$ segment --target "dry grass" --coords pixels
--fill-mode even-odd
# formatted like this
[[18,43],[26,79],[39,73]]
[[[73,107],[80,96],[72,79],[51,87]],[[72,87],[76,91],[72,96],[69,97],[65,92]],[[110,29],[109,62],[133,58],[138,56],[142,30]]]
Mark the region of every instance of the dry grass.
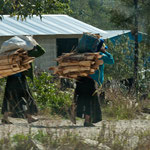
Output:
[[103,123],[100,132],[96,134],[98,134],[97,138],[93,139],[91,136],[91,139],[88,139],[80,137],[76,132],[71,131],[67,131],[61,135],[60,131],[56,130],[54,131],[50,130],[50,129],[45,132],[41,130],[37,133],[33,135],[34,134],[31,135],[30,133],[26,135],[22,134],[17,134],[12,137],[8,136],[0,140],[0,150],[21,150],[19,149],[26,150],[37,150],[38,148],[42,148],[45,150],[86,150],[84,149],[91,150],[103,150],[107,148],[107,149],[116,150],[149,150],[150,148],[150,130],[143,131],[140,132],[130,133],[126,130],[121,134],[117,131],[115,126],[107,125],[107,128],[105,123]]
[[121,91],[121,89],[113,88],[111,88],[106,90],[106,100],[104,100],[108,103],[103,105],[102,106],[103,115],[105,116],[105,119],[118,119],[116,120],[125,119],[133,119],[137,118],[137,116],[141,114],[143,108],[145,107],[149,107],[150,105],[150,100],[138,101],[136,100],[134,96],[131,95]]

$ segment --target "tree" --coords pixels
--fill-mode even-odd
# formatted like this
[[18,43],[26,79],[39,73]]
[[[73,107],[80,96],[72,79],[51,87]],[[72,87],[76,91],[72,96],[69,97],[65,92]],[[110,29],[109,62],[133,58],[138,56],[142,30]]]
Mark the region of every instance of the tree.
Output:
[[113,41],[113,44],[111,39],[106,40],[105,42],[109,48],[109,50],[108,51],[113,54],[115,62],[115,64],[113,65],[107,65],[106,63],[105,71],[105,75],[106,81],[109,80],[114,79],[118,81],[125,79],[131,78],[133,76],[132,72],[134,71],[133,67],[134,65],[133,58],[134,60],[133,54],[134,46],[133,42],[135,41],[130,41],[129,43],[129,38],[127,33],[126,35],[122,35],[115,38],[115,41]]
[[134,0],[135,11],[134,18],[134,26],[135,24],[134,33],[135,43],[134,58],[134,84],[135,88],[137,97],[138,95],[138,66],[139,68],[138,64],[139,58],[138,60],[139,55],[139,51],[138,46],[139,48],[138,37],[138,0]]
[[[111,21],[113,22],[121,28],[131,30],[132,33],[134,37],[135,42],[134,51],[134,69],[133,74],[135,86],[134,85],[137,94],[138,92],[138,81],[139,63],[139,53],[140,49],[139,48],[138,37],[138,33],[139,31],[143,31],[147,33],[147,38],[149,33],[150,28],[149,24],[150,20],[148,9],[149,8],[150,10],[150,2],[147,0],[144,1],[140,0],[115,0],[117,1],[117,5],[116,8],[111,10],[112,18],[111,16]],[[144,27],[146,24],[146,28]]]
[[73,13],[71,15],[75,18],[82,21],[87,23],[104,30],[109,29],[110,31],[111,27],[112,29],[113,23],[109,22],[110,15],[109,12],[110,6],[105,4],[102,0],[71,0],[70,7],[72,9]]
[[36,15],[41,17],[42,14],[54,14],[63,13],[61,14],[70,13],[71,11],[69,5],[70,0],[1,0],[0,3],[0,17],[2,20],[2,16],[7,14],[11,16],[17,15],[19,20],[19,17],[21,17],[21,19],[25,19],[27,16],[32,17],[34,15]]

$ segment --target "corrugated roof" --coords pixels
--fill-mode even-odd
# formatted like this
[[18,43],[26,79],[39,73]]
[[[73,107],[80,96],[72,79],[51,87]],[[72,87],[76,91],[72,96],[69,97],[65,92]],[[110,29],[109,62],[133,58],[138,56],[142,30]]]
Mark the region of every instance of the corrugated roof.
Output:
[[9,15],[5,15],[2,17],[4,17],[2,21],[0,21],[0,36],[6,36],[25,35],[56,35],[61,34],[65,35],[72,34],[83,34],[83,32],[100,33],[104,38],[107,33],[107,32],[103,30],[97,28],[93,26],[78,20],[67,15],[42,15],[42,21],[39,16],[33,16],[33,18],[31,18],[27,17],[25,21],[17,20],[17,18],[15,17],[10,17]]
[[131,32],[130,30],[104,30],[108,33],[106,34],[105,35],[105,39],[107,39],[118,36],[124,34]]

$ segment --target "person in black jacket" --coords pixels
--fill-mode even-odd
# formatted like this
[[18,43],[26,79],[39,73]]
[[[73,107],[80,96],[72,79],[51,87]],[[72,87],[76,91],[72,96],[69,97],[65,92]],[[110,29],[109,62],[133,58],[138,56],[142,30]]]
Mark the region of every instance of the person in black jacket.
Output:
[[[90,75],[86,77],[78,77],[76,84],[76,86],[74,96],[74,101],[76,108],[76,116],[85,119],[84,124],[85,127],[95,126],[94,125],[93,123],[96,123],[102,120],[102,116],[99,99],[98,93],[96,92],[97,88],[95,82],[96,81],[100,88],[101,87],[104,79],[104,63],[111,64],[115,63],[114,62],[114,60],[111,54],[106,51],[107,47],[105,46],[103,42],[104,42],[102,38],[101,41],[97,47],[97,51],[99,51],[102,56],[102,58],[99,58],[102,60],[103,64],[99,66],[99,69],[95,71],[95,73]],[[74,120],[76,119],[71,119]],[[74,122],[75,124],[75,121]]]
[[[27,118],[28,122],[29,123],[37,121],[38,119],[31,116],[38,113],[38,109],[35,102],[28,85],[26,78],[26,76],[29,76],[33,81],[33,68],[31,63],[31,67],[29,70],[12,75],[7,77],[7,79],[4,96],[2,107],[2,115],[3,113],[2,123],[7,124],[11,124],[13,123],[9,121],[8,117],[10,116],[20,118]],[[45,50],[38,44],[36,44],[33,49],[28,51],[28,56],[33,57],[38,57],[44,54],[45,52]]]

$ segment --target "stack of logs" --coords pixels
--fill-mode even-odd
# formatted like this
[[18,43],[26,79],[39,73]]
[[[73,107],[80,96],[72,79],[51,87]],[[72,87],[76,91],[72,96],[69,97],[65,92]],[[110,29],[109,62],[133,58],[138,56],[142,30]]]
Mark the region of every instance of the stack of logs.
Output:
[[59,77],[66,78],[72,78],[76,79],[79,76],[89,76],[87,75],[92,74],[100,67],[98,66],[103,64],[103,60],[101,60],[99,59],[103,56],[98,53],[100,52],[96,53],[65,53],[56,59],[57,63],[58,61],[58,66],[56,67],[50,67],[49,70],[52,70],[54,75],[55,74],[59,76]]
[[6,77],[10,75],[16,74],[17,73],[22,72],[29,69],[30,67],[30,63],[33,62],[34,58],[35,57],[29,57],[27,53],[28,52],[22,49],[16,49],[18,50],[5,51],[7,52],[0,53],[0,78]]

